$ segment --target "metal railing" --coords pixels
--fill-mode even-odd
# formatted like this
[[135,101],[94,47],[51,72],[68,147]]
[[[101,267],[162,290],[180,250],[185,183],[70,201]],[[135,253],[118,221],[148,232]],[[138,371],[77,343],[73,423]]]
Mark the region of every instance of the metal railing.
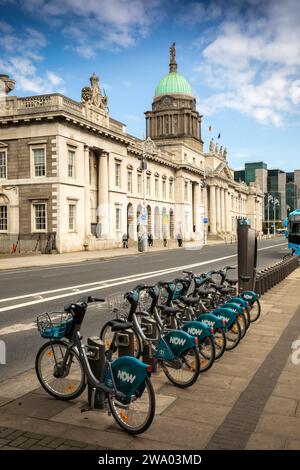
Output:
[[299,267],[299,257],[295,255],[287,258],[283,260],[273,264],[267,268],[261,270],[256,273],[255,288],[255,292],[262,295],[275,285],[282,281],[284,279],[292,272]]

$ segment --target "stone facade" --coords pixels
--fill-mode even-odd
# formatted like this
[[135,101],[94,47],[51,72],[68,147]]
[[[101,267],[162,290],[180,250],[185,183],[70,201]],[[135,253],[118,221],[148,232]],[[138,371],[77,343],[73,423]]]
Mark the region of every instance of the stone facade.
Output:
[[[21,98],[13,96],[2,100],[0,107],[0,171],[0,208],[5,205],[0,223],[0,238],[25,234],[35,240],[38,233],[45,237],[55,235],[55,246],[58,252],[97,249],[120,246],[122,235],[128,232],[130,240],[136,240],[144,224],[147,231],[153,233],[154,239],[173,238],[180,232],[184,239],[205,241],[207,237],[225,237],[235,233],[237,217],[248,217],[255,228],[261,231],[262,219],[262,194],[258,186],[250,186],[234,181],[233,172],[228,165],[227,150],[220,148],[212,141],[208,152],[204,152],[201,137],[201,117],[195,107],[195,98],[188,96],[169,96],[168,100],[162,97],[154,100],[151,112],[146,113],[148,135],[155,141],[151,151],[146,150],[142,141],[128,134],[125,125],[111,118],[107,109],[107,97],[102,95],[95,73],[91,78],[91,86],[83,88],[81,102],[77,102],[59,94],[54,94]],[[141,171],[141,160],[144,156],[148,167]],[[162,132],[158,131],[159,121],[162,116]],[[209,224],[204,223],[206,217]]]

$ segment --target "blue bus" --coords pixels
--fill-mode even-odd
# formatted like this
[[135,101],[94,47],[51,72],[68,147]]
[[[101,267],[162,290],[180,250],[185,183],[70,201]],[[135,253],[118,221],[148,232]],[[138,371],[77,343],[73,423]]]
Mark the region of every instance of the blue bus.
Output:
[[296,254],[300,255],[300,209],[297,209],[292,212],[290,212],[288,216],[285,220],[285,224],[286,230],[285,235],[288,240],[288,247],[293,250],[295,250],[295,254]]

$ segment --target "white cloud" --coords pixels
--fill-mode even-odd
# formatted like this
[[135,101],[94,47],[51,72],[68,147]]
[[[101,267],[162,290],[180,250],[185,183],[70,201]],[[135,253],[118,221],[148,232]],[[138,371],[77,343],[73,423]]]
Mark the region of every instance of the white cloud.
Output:
[[44,35],[38,31],[32,28],[27,28],[23,31],[16,32],[12,26],[6,22],[3,28],[3,22],[0,22],[0,51],[1,55],[0,62],[0,68],[6,73],[12,76],[16,81],[16,90],[28,93],[45,93],[57,91],[57,86],[64,82],[55,72],[48,70],[45,75],[41,74],[36,64],[43,60],[41,50],[47,45],[47,41]]
[[135,45],[137,37],[145,37],[149,32],[151,26],[157,24],[163,16],[163,8],[169,0],[162,0],[84,0],[64,0],[64,3],[59,0],[27,0],[26,4],[20,1],[20,6],[35,15],[39,15],[44,21],[60,23],[62,31],[69,40],[69,46],[83,57],[89,59],[95,57],[98,50],[108,48],[126,48]]
[[125,118],[128,120],[134,121],[138,121],[139,119],[139,117],[135,115],[131,114],[127,114],[126,116],[125,114]]
[[296,114],[300,112],[296,106],[300,101],[300,30],[299,26],[300,14],[300,3],[296,0],[287,0],[283,3],[279,0],[259,4],[251,0],[243,13],[237,8],[232,8],[218,25],[214,39],[202,51],[203,61],[195,68],[206,81],[214,92],[210,97],[202,99],[202,113],[213,114],[223,109],[233,109],[252,117],[262,124],[271,124],[278,127],[284,125],[286,114]]

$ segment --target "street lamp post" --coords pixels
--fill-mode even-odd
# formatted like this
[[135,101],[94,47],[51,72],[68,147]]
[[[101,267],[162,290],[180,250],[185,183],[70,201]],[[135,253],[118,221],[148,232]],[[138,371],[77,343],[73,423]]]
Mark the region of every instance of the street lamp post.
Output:
[[153,154],[155,151],[155,145],[151,138],[147,137],[142,144],[142,154],[140,158],[141,163],[140,168],[142,171],[142,182],[143,200],[142,213],[140,217],[141,218],[140,223],[141,228],[142,226],[142,232],[141,236],[142,238],[142,242],[141,251],[147,251],[147,229],[146,231],[147,223],[147,219],[146,196],[146,185],[145,170],[147,169],[147,165],[146,158],[148,154]]
[[277,204],[279,207],[279,200],[277,198],[273,198],[273,205],[274,221],[274,239],[276,235],[276,224],[275,220],[276,214],[276,208]]
[[270,236],[270,206],[269,208],[270,201],[273,201],[273,196],[267,193],[267,210],[268,220],[268,224],[267,235],[269,239]]

